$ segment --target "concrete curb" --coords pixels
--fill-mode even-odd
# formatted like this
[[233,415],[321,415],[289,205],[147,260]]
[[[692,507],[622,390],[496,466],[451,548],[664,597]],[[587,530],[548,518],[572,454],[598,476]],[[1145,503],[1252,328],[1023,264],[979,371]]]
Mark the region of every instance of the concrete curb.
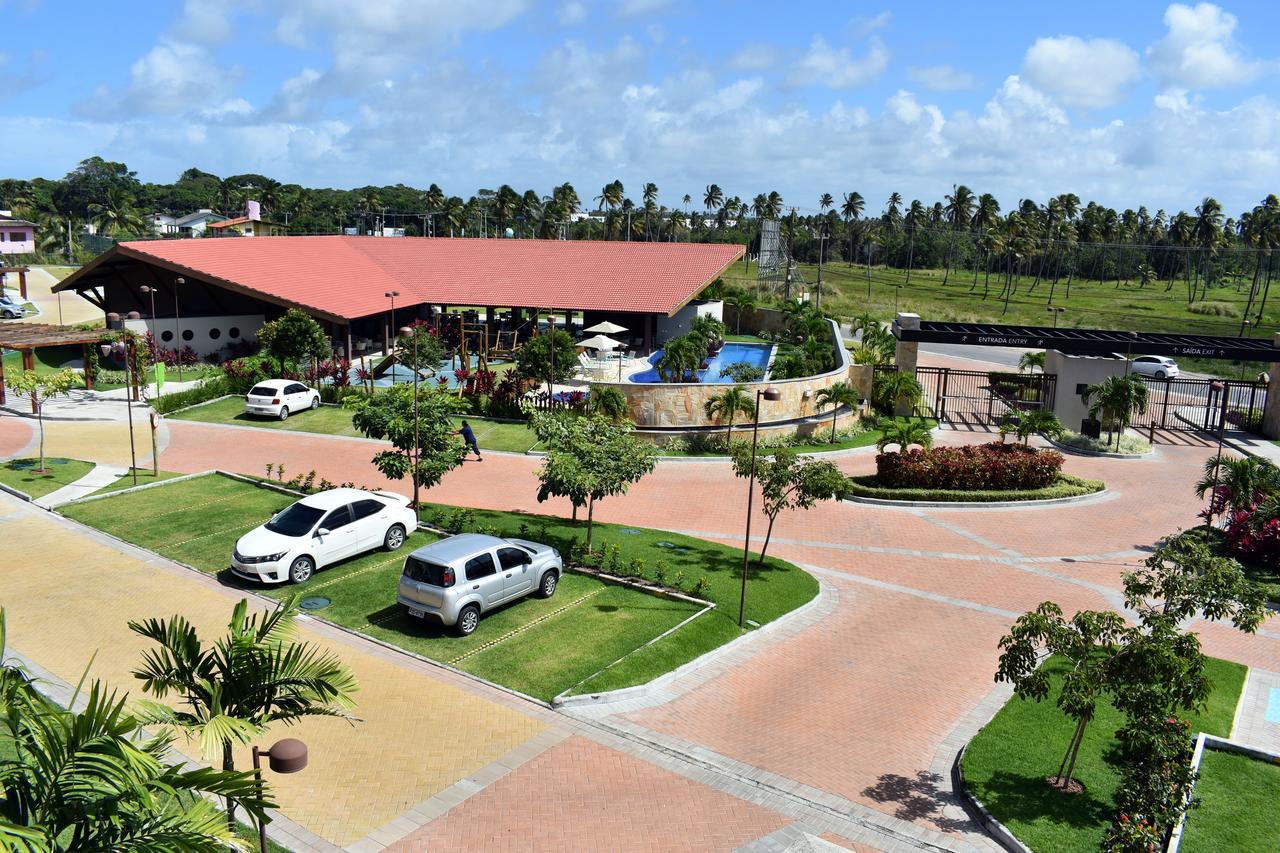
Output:
[[1017,839],[1013,833],[992,815],[982,802],[977,799],[969,790],[963,771],[963,757],[968,746],[967,744],[957,752],[953,767],[953,775],[957,782],[956,792],[973,812],[982,826],[993,839],[1011,853],[1033,853],[1030,848]]
[[853,496],[845,498],[843,502],[889,507],[912,508],[989,508],[1000,509],[1029,507],[1030,508],[1083,503],[1113,496],[1113,492],[1105,487],[1099,491],[1077,496],[1059,498],[1016,501],[903,501]]
[[2,483],[0,483],[0,490],[29,503],[33,503],[34,499],[26,493]]
[[1106,458],[1124,460],[1136,460],[1152,458],[1156,455],[1155,446],[1147,452],[1142,454],[1127,454],[1096,451],[1073,447],[1059,442],[1047,436],[1040,436],[1056,449],[1062,452],[1074,455],[1089,457]]
[[[1232,740],[1215,736],[1200,732],[1197,736],[1191,766],[1192,773],[1198,773],[1206,749],[1211,749],[1242,754],[1253,759],[1280,765],[1280,754],[1275,753]],[[1190,813],[1190,808],[1183,815],[1171,834],[1164,853],[1177,853],[1185,827],[1187,818]],[[1188,792],[1188,801],[1194,796],[1195,782]]]

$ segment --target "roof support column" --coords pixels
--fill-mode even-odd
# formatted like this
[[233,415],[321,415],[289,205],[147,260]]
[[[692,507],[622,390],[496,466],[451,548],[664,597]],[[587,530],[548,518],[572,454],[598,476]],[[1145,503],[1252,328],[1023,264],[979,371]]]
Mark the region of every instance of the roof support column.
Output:
[[20,295],[25,301],[27,298],[26,268],[24,268],[18,271]]
[[[895,362],[897,370],[915,376],[918,360],[918,343],[914,341],[904,341],[900,339],[896,341],[895,354]],[[894,324],[897,329],[919,329],[921,320],[919,314],[901,312],[896,315]],[[901,403],[895,403],[895,416],[906,416],[913,414],[911,405]]]
[[96,355],[93,351],[90,343],[84,343],[83,348],[84,372],[86,390],[93,390],[94,371],[92,367],[91,359]]
[[[1269,380],[1262,424],[1262,431],[1265,437],[1273,439],[1280,438],[1280,363],[1271,363],[1269,370]],[[1275,345],[1280,347],[1280,333],[1275,333],[1274,340]]]
[[6,404],[6,394],[4,376],[3,360],[0,358],[0,405]]
[[[22,351],[21,362],[24,370],[35,370],[34,350],[29,348]],[[33,414],[38,414],[39,411],[36,400],[36,393],[33,391],[31,395],[31,405]]]

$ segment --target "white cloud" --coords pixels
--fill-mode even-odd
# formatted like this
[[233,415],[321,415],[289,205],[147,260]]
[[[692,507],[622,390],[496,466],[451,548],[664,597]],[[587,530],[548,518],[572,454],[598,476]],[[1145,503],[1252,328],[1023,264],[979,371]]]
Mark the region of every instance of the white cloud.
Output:
[[106,86],[99,87],[90,98],[76,105],[75,110],[82,115],[128,117],[140,115],[175,115],[222,102],[233,91],[241,76],[240,69],[225,69],[217,65],[208,49],[203,46],[162,37],[158,44],[131,65],[128,86],[118,91]]
[[620,0],[617,5],[617,13],[622,16],[627,17],[645,15],[661,11],[672,4],[672,0]]
[[1138,54],[1122,42],[1102,38],[1086,40],[1073,36],[1039,38],[1025,53],[1022,73],[1034,85],[1067,106],[1090,108],[1110,106],[1122,100],[1131,86],[1139,79],[1141,72]]
[[1219,88],[1239,85],[1250,82],[1266,72],[1276,70],[1277,63],[1250,59],[1233,38],[1238,22],[1236,17],[1211,3],[1200,3],[1193,7],[1176,3],[1169,6],[1163,16],[1168,33],[1146,51],[1148,60],[1166,86],[1186,88]]
[[855,35],[860,38],[864,38],[869,35],[888,26],[892,18],[892,11],[886,10],[874,16],[855,19],[853,23],[853,27]]
[[206,0],[186,0],[181,14],[170,30],[172,36],[182,41],[200,44],[220,44],[229,40],[234,34],[234,28],[231,17],[234,6],[228,3],[210,2]]
[[573,0],[571,2],[567,2],[562,5],[558,14],[559,23],[563,26],[572,26],[580,23],[587,18],[588,10],[584,3]]
[[975,77],[970,73],[946,64],[940,65],[908,68],[907,77],[927,89],[935,91],[959,91],[973,88],[976,83]]
[[846,89],[864,85],[875,79],[887,66],[891,54],[879,38],[871,38],[867,54],[854,58],[848,48],[837,49],[830,46],[822,36],[814,36],[808,50],[793,68],[789,79],[793,84],[802,85],[820,84],[835,89]]
[[768,70],[776,66],[779,60],[778,50],[775,45],[764,43],[746,43],[726,62],[729,68],[740,71],[761,71]]

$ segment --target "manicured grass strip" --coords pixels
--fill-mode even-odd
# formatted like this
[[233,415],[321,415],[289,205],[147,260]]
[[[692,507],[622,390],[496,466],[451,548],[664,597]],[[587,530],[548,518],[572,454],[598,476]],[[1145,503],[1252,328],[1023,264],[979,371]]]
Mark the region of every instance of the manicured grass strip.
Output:
[[0,466],[0,482],[25,493],[34,498],[39,498],[78,480],[94,469],[94,463],[56,457],[45,457],[46,473],[37,473],[36,469],[40,466],[39,457],[10,460]]
[[[139,468],[137,472],[137,485],[140,486],[155,482],[160,482],[181,476],[182,474],[175,472],[160,471],[157,477],[151,468]],[[123,490],[134,486],[132,474],[127,474],[119,480],[112,484],[97,490],[94,494],[98,495]]]
[[1207,749],[1203,755],[1195,791],[1200,805],[1189,813],[1179,849],[1185,853],[1216,853],[1227,850],[1248,851],[1280,851],[1280,766],[1237,753]]
[[[1056,772],[1075,725],[1056,705],[1065,665],[1059,658],[1046,663],[1052,678],[1049,696],[1043,703],[1012,698],[970,742],[964,756],[964,775],[970,791],[1031,850],[1067,853],[1093,853],[1098,850],[1110,820],[1120,777],[1116,766],[1114,733],[1124,726],[1124,716],[1107,702],[1100,703],[1096,717],[1088,726],[1073,776],[1085,784],[1085,792],[1068,796],[1051,789],[1043,780]],[[1210,657],[1205,668],[1214,688],[1204,712],[1187,716],[1193,730],[1227,737],[1247,668],[1235,663]]]
[[[830,436],[829,423],[825,427],[821,427],[815,432],[813,441],[788,447],[798,453],[809,454],[845,450],[875,445],[883,435],[883,429],[878,428],[832,442],[823,439]],[[684,457],[727,457],[726,453],[721,451],[701,450],[668,450],[664,448],[660,451],[663,456]],[[750,441],[750,424],[734,426],[733,442]],[[930,418],[899,417],[890,420],[905,422],[921,422],[929,429],[937,428],[937,420]],[[762,448],[763,453],[770,453],[772,448]],[[718,436],[723,437],[723,431]]]
[[1010,490],[961,490],[906,488],[891,488],[879,486],[874,475],[850,477],[852,496],[887,500],[916,501],[987,502],[1047,500],[1082,496],[1102,491],[1105,487],[1105,482],[1080,478],[1065,474],[1060,476],[1056,484],[1042,489]]
[[[351,410],[336,406],[324,405],[318,409],[293,413],[288,420],[245,415],[243,397],[232,397],[213,401],[169,415],[173,419],[352,437],[360,437],[361,433],[353,426]],[[489,450],[525,453],[535,444],[536,438],[524,422],[509,423],[467,416],[482,451]],[[462,417],[454,418],[454,425],[460,428]]]

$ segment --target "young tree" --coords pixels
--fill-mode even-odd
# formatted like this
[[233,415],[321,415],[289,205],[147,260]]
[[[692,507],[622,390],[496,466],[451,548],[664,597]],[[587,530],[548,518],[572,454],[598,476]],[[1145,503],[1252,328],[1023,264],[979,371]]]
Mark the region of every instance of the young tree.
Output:
[[430,488],[438,484],[445,474],[461,464],[466,454],[466,448],[457,437],[451,418],[466,405],[453,395],[433,388],[419,388],[415,409],[414,389],[411,385],[399,384],[378,395],[345,398],[344,404],[354,409],[353,424],[365,437],[389,441],[393,449],[378,451],[371,461],[380,472],[390,479],[399,480],[409,475],[413,484],[413,504],[417,507],[421,488]]
[[[762,496],[761,509],[768,519],[765,539],[759,555],[757,567],[763,564],[777,517],[785,510],[808,510],[821,500],[842,499],[848,490],[848,478],[832,463],[800,455],[789,449],[780,449],[771,456],[759,456],[754,459],[755,476],[759,484]],[[736,476],[746,478],[751,476],[753,465],[752,449],[744,445],[735,449],[733,455],[733,468]]]
[[396,338],[395,344],[397,351],[396,356],[399,363],[432,377],[439,369],[441,363],[447,355],[447,348],[434,328],[422,321],[415,321],[407,327],[412,331],[412,335],[401,335]]
[[872,401],[876,411],[886,415],[911,415],[923,397],[923,388],[913,375],[901,371],[881,372],[873,382]]
[[1006,434],[1013,433],[1021,440],[1024,446],[1029,444],[1029,439],[1032,435],[1039,434],[1053,438],[1057,438],[1063,435],[1066,431],[1056,415],[1051,412],[1043,410],[1017,412],[1014,420],[1003,423],[1000,427],[1000,434],[1003,443]]
[[567,332],[559,329],[529,338],[515,353],[515,369],[518,375],[534,382],[544,382],[552,385],[565,382],[573,375],[578,366],[575,342]]
[[329,355],[329,342],[319,324],[301,309],[291,308],[278,319],[264,324],[258,331],[258,340],[266,352],[279,361],[281,374],[286,372],[288,362],[298,363],[310,357],[323,358]]
[[536,434],[550,437],[549,450],[539,473],[540,486],[537,497],[541,503],[551,496],[568,497],[576,506],[587,506],[587,526],[586,547],[590,552],[592,545],[594,503],[609,496],[626,493],[630,487],[655,468],[657,451],[653,445],[633,435],[634,427],[630,422],[617,423],[600,415],[575,416],[557,413],[551,417],[538,418],[542,423],[535,426]]
[[[336,655],[294,640],[298,597],[294,595],[269,613],[249,615],[247,598],[235,605],[227,633],[206,647],[192,625],[182,616],[128,623],[132,631],[156,644],[144,653],[142,664],[134,673],[147,692],[162,700],[171,693],[181,698],[184,707],[178,709],[150,700],[137,703],[147,723],[169,725],[197,739],[207,760],[221,753],[223,771],[234,771],[233,747],[260,737],[273,722],[290,725],[307,716],[336,717],[356,722],[350,714],[357,686],[353,673]],[[234,799],[227,798],[227,826],[234,830]]]
[[1118,451],[1120,437],[1127,428],[1134,412],[1145,413],[1147,409],[1149,393],[1146,385],[1139,376],[1132,374],[1126,376],[1112,376],[1100,383],[1088,385],[1083,396],[1084,402],[1090,405],[1089,416],[1095,418],[1100,416],[1115,440],[1115,446]]
[[36,408],[39,432],[39,452],[40,464],[35,473],[45,473],[45,437],[43,425],[43,408],[46,402],[58,396],[67,394],[78,381],[78,377],[74,371],[68,368],[52,374],[40,374],[32,370],[25,370],[8,379],[8,384],[14,393],[30,397]]
[[830,386],[820,389],[815,398],[815,403],[818,408],[831,407],[832,411],[832,423],[830,439],[830,443],[834,443],[836,439],[837,421],[840,407],[847,405],[853,408],[862,403],[862,397],[856,388],[846,382],[839,382]]
[[707,417],[726,423],[726,448],[731,447],[732,428],[735,417],[739,414],[749,418],[755,418],[756,406],[751,396],[742,385],[735,385],[707,399],[704,405],[704,411]]
[[1044,351],[1026,351],[1020,357],[1018,363],[1019,372],[1028,371],[1034,373],[1037,366],[1043,374],[1044,370],[1046,354]]

